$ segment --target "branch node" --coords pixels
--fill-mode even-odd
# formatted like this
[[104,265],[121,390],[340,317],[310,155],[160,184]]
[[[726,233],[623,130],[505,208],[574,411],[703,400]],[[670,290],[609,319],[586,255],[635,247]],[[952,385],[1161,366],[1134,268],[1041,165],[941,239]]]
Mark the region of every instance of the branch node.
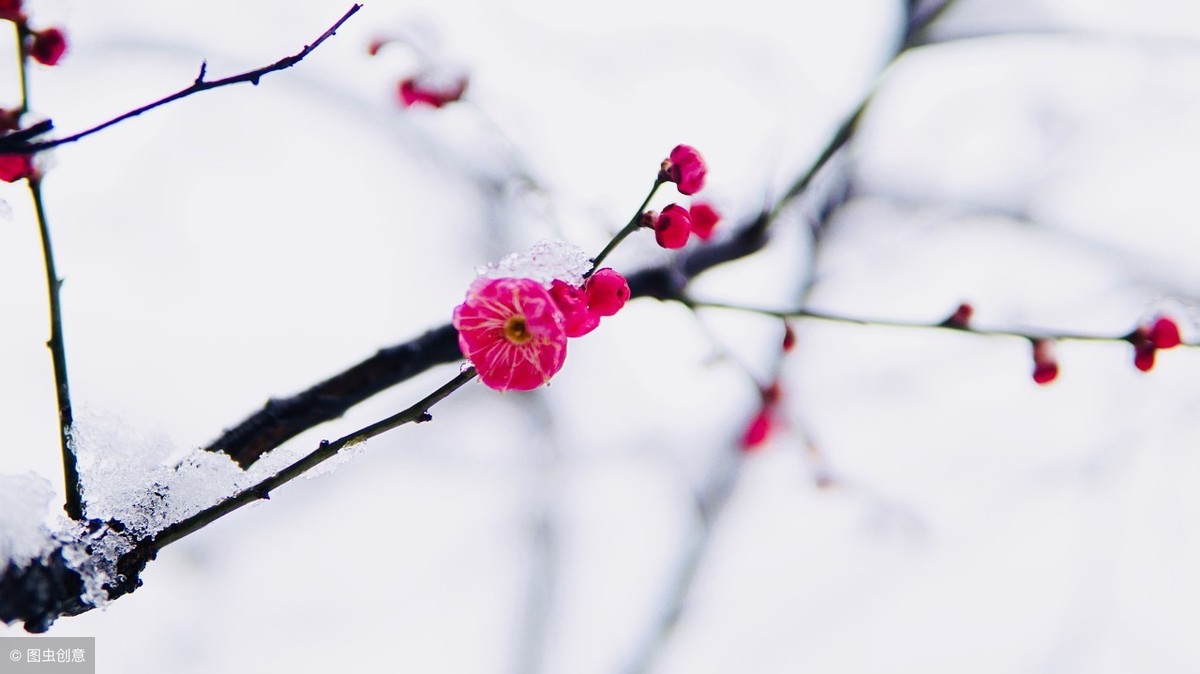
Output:
[[430,421],[432,421],[433,417],[428,411],[424,411],[413,420],[417,423],[424,423]]
[[207,61],[203,60],[201,65],[199,73],[194,82],[195,85],[200,85],[204,83],[206,74],[207,66]]

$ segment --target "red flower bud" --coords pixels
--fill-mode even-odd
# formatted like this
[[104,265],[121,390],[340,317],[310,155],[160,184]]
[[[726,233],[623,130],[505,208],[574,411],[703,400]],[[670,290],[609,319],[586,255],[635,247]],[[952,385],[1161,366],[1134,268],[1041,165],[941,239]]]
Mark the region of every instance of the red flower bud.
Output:
[[1035,382],[1041,385],[1049,384],[1058,377],[1059,367],[1057,363],[1051,363],[1035,364],[1035,368],[1032,375]]
[[34,172],[34,167],[31,155],[25,154],[5,154],[0,156],[0,180],[11,183],[21,179],[30,177]]
[[671,204],[664,208],[654,224],[656,240],[660,246],[670,249],[678,249],[686,245],[691,232],[691,218],[689,212],[682,207],[675,204]]
[[1168,317],[1159,317],[1150,327],[1147,336],[1151,343],[1158,349],[1166,349],[1173,348],[1180,345],[1182,341],[1177,323],[1172,319]]
[[954,313],[945,320],[942,324],[943,326],[964,329],[968,328],[970,320],[973,314],[973,306],[967,303],[962,303],[957,308]]
[[7,20],[19,23],[23,23],[25,19],[23,13],[22,0],[0,0],[0,20]]
[[686,195],[692,195],[703,188],[706,175],[706,165],[702,157],[696,149],[687,145],[678,145],[672,150],[668,159],[663,162],[659,179],[676,183],[679,192]]
[[630,298],[631,292],[626,280],[621,274],[610,268],[604,268],[597,271],[588,278],[584,288],[586,293],[588,309],[600,316],[611,316],[618,312]]
[[1142,372],[1148,372],[1154,367],[1157,350],[1173,348],[1180,345],[1182,341],[1177,323],[1171,317],[1159,316],[1152,323],[1139,325],[1132,333],[1126,335],[1124,339],[1134,347],[1134,366]]
[[64,54],[67,48],[64,32],[57,28],[49,28],[42,31],[32,33],[33,38],[28,51],[30,56],[40,63],[50,66],[56,65]]
[[1032,375],[1035,382],[1041,385],[1048,384],[1056,379],[1059,371],[1059,366],[1055,354],[1055,341],[1047,339],[1031,339],[1033,350],[1034,369]]
[[1153,343],[1148,341],[1135,344],[1135,350],[1134,363],[1136,368],[1143,372],[1149,372],[1154,366],[1157,348]]
[[791,324],[785,321],[784,324],[785,330],[782,342],[782,348],[784,352],[791,352],[795,347],[797,339]]
[[721,218],[720,214],[710,205],[706,203],[694,203],[690,209],[691,226],[692,232],[696,234],[700,239],[706,241],[710,239],[714,228]]
[[571,285],[561,280],[555,279],[552,284],[549,293],[552,300],[564,317],[564,329],[567,337],[576,338],[588,334],[598,326],[600,321],[600,315],[588,309],[588,297],[583,288]]
[[754,417],[744,430],[740,443],[741,451],[748,453],[756,450],[766,442],[774,425],[772,412],[769,407],[763,407]]

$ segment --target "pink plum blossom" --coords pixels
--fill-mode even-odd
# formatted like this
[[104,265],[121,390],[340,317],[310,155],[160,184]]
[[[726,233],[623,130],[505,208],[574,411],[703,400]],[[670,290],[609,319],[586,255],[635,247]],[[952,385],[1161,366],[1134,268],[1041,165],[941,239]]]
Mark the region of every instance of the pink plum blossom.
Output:
[[549,291],[538,281],[520,278],[491,278],[481,277],[469,288],[465,301],[454,310],[453,319],[462,353],[475,367],[484,384],[496,390],[530,390],[547,383],[552,376],[560,370],[565,360],[567,335],[564,315],[555,303]]

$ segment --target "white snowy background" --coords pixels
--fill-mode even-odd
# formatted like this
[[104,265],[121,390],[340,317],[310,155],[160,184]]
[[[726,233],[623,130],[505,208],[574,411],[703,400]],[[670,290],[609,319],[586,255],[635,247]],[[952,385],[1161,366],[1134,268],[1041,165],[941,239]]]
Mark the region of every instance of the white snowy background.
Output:
[[[644,661],[652,672],[1193,672],[1200,662],[1200,499],[1199,352],[1166,351],[1151,374],[1136,372],[1127,344],[1061,344],[1062,376],[1048,388],[1032,384],[1028,344],[1013,338],[798,322],[799,347],[783,366],[788,426],[740,465],[735,444],[758,399],[745,370],[766,378],[782,329],[775,320],[639,300],[572,347],[566,366],[544,392],[499,395],[475,383],[434,409],[434,423],[405,427],[372,441],[329,475],[295,482],[161,552],[138,591],[103,609],[57,622],[50,636],[96,636],[100,672],[623,672]],[[682,141],[700,148],[712,168],[705,196],[737,221],[782,192],[881,74],[901,28],[896,0],[598,3],[374,0],[304,63],[260,82],[201,94],[54,152],[44,190],[59,256],[70,372],[83,439],[118,460],[88,474],[96,490],[138,482],[152,466],[204,445],[271,397],[288,395],[447,319],[479,265],[553,235],[596,251],[636,208],[666,151]],[[817,262],[813,306],[848,315],[934,323],[970,299],[980,327],[1057,329],[1119,335],[1160,310],[1179,317],[1188,339],[1197,340],[1200,239],[1195,228],[1200,134],[1200,7],[1191,0],[962,0],[933,34],[950,42],[912,52],[886,72],[849,155],[855,195],[833,219]],[[210,78],[247,70],[299,50],[350,6],[333,0],[233,2],[28,0],[35,25],[64,24],[72,48],[60,66],[32,73],[32,105],[66,134],[188,85],[206,58]],[[12,217],[0,223],[0,474],[40,474],[61,493],[43,272],[25,186],[0,185]],[[779,307],[793,300],[810,259],[801,218],[782,217],[771,251],[702,277],[697,296]],[[369,39],[403,32],[439,36],[442,54],[470,71],[469,104],[437,111],[398,109],[393,85],[418,64],[403,46],[366,56]],[[407,406],[458,371],[448,364],[388,391],[282,449],[297,454]],[[676,629],[663,641],[654,633],[695,545],[704,547]],[[704,535],[694,496],[717,476],[737,476],[729,500]],[[611,258],[625,272],[666,258],[643,234]],[[0,64],[0,98],[16,100],[12,65]],[[0,524],[31,517],[14,506]]]

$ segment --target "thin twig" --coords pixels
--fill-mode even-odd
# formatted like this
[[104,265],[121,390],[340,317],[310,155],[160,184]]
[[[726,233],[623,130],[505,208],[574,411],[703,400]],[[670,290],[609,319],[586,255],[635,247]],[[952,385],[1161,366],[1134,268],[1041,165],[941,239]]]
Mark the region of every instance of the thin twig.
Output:
[[199,75],[191,85],[174,93],[130,111],[83,131],[60,138],[41,141],[24,142],[19,138],[11,135],[0,139],[0,154],[25,153],[38,152],[77,141],[114,125],[185,97],[208,90],[244,82],[257,85],[261,77],[296,65],[336,32],[362,5],[354,4],[342,17],[314,41],[295,54],[281,59],[267,66],[217,80],[205,80],[207,64],[202,63]]
[[[935,323],[916,322],[897,320],[854,317],[804,308],[786,309],[782,310],[719,302],[713,302],[684,299],[684,303],[693,308],[725,309],[755,313],[781,318],[811,319],[865,326],[917,329],[940,329],[985,336],[998,336],[1022,338],[1028,340],[1114,342],[1129,342],[1130,334],[1108,335],[1072,332],[1005,329],[983,329],[968,325],[961,325],[946,321]],[[1184,343],[1179,346],[1200,346],[1200,343]]]
[[254,501],[269,498],[270,492],[337,454],[340,450],[360,443],[387,431],[408,423],[428,421],[432,419],[429,411],[435,404],[448,396],[476,376],[475,368],[468,368],[453,379],[407,409],[332,442],[322,441],[317,449],[275,474],[227,499],[192,516],[167,527],[153,537],[154,549],[159,549]]
[[38,223],[46,272],[51,328],[50,338],[47,345],[51,352],[58,410],[61,450],[63,463],[65,494],[64,508],[70,518],[80,522],[84,518],[79,474],[71,438],[73,419],[63,333],[60,297],[61,280],[57,275],[50,236],[41,193],[41,176],[35,175],[28,178],[28,184],[35,210],[36,219]]
[[28,112],[29,108],[27,65],[28,54],[25,42],[30,29],[21,21],[15,21],[14,25],[19,56],[18,76],[19,80],[20,102],[17,110],[18,118]]
[[665,645],[677,627],[685,609],[685,605],[703,562],[711,546],[717,521],[724,511],[741,475],[741,461],[736,459],[731,463],[722,463],[715,468],[714,475],[696,496],[695,503],[697,517],[691,537],[677,563],[673,576],[667,585],[662,607],[647,635],[630,661],[622,670],[623,674],[643,674],[650,671]]
[[952,4],[955,0],[942,0],[924,12],[919,12],[914,2],[910,10],[909,23],[901,52],[922,44],[927,36],[927,31],[931,25],[939,19]]
[[659,177],[655,181],[642,203],[626,225],[619,231],[592,261],[591,269],[587,272],[587,276],[595,271],[609,254],[627,237],[635,231],[640,228],[642,215],[656,192],[663,183],[663,179]]
[[[718,465],[708,488],[697,499],[700,522],[691,540],[678,561],[673,578],[668,586],[663,606],[645,639],[625,670],[625,674],[643,674],[649,670],[675,633],[698,574],[712,542],[713,522],[722,515],[741,473],[740,460],[728,465]],[[807,193],[815,177],[852,138],[863,115],[876,91],[876,84],[865,94],[860,102],[841,123],[807,171],[798,178],[768,212],[761,215],[756,223],[742,232],[748,243],[761,247],[765,242],[770,225],[790,202]],[[905,36],[892,58],[892,63],[912,46],[915,35],[921,32],[954,1],[945,0],[933,11],[920,17],[914,15],[917,2],[908,3],[909,16],[906,22]],[[714,303],[703,304],[689,300],[683,293],[686,283],[669,283],[658,289],[664,293],[659,298],[680,301],[692,308],[718,305]],[[804,304],[812,289],[811,275],[821,240],[814,232],[809,269],[810,278],[802,290],[800,301]],[[794,313],[760,312],[781,317],[803,315],[813,318],[831,319],[830,315],[803,310]],[[777,376],[782,367],[782,351],[774,367]],[[745,308],[729,305],[721,305],[725,308]]]
[[[73,420],[63,334],[60,290],[62,282],[57,273],[51,237],[41,192],[41,176],[35,168],[27,180],[38,226],[45,269],[50,319],[50,336],[47,345],[51,352],[59,421],[60,441],[64,478],[65,501],[64,509],[71,520],[82,521],[84,517],[78,468],[71,440]],[[15,22],[18,52],[18,77],[20,85],[20,103],[18,109],[18,119],[30,109],[27,69],[29,56],[24,38],[28,30],[21,22]]]
[[[820,171],[850,140],[876,91],[877,84],[872,86],[856,107],[841,123],[825,146],[806,172],[793,182],[772,208],[770,212],[771,219],[775,218],[783,208],[800,195],[805,193],[814,178]],[[908,17],[904,38],[892,59],[892,64],[904,53],[918,44],[921,37],[933,22],[938,19],[955,0],[945,0],[923,14],[915,14]],[[916,3],[910,3],[910,11],[916,12]]]

